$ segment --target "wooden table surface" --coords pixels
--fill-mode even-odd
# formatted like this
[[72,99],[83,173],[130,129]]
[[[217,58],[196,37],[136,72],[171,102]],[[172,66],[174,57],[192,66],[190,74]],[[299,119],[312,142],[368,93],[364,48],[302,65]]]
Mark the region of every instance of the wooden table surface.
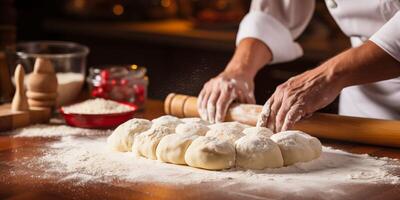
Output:
[[[248,196],[241,194],[224,192],[217,189],[218,182],[204,183],[199,183],[184,186],[156,184],[130,184],[126,182],[116,181],[113,183],[95,183],[87,185],[80,185],[73,182],[61,182],[55,179],[42,179],[32,175],[40,172],[28,171],[17,167],[11,169],[5,162],[32,157],[37,157],[39,153],[37,149],[47,143],[58,139],[28,138],[8,136],[0,133],[0,199],[69,199],[180,199],[247,199],[252,198],[254,199],[273,198],[274,191],[271,191],[266,188],[261,188],[252,196]],[[380,184],[360,185],[354,184],[352,185],[342,185],[348,193],[347,199],[400,199],[400,185],[386,184]],[[395,158],[400,159],[400,149],[388,148],[382,147],[322,140],[322,142],[325,146],[329,146],[354,153],[367,153],[373,156]],[[149,100],[143,113],[136,116],[151,119],[163,114],[163,106],[161,101]],[[287,199],[297,199],[295,194],[290,193],[282,195]],[[232,184],[231,189],[240,188],[240,184]],[[400,171],[394,173],[400,177]],[[314,199],[321,199],[317,195]]]

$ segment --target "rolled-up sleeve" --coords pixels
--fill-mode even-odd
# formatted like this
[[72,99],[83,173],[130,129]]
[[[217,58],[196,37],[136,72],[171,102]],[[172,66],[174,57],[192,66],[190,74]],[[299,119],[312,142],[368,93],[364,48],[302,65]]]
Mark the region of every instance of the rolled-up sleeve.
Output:
[[400,62],[400,11],[398,11],[395,15],[378,30],[369,40],[373,42],[389,54],[394,58]]
[[268,46],[272,53],[272,63],[278,63],[293,60],[303,55],[303,51],[300,45],[295,40],[304,30],[311,18],[314,10],[315,4],[315,0],[253,0],[251,6],[249,13],[244,17],[240,25],[236,40],[237,46],[244,38],[254,38],[263,42]]

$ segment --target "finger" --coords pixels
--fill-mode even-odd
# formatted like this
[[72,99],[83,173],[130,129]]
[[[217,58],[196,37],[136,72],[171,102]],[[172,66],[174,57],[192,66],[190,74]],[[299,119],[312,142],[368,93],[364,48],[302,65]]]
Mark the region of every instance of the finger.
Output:
[[258,117],[257,124],[256,126],[259,127],[266,127],[267,125],[268,120],[270,113],[270,106],[272,99],[270,98],[271,99],[267,100],[263,107],[261,112]]
[[205,94],[205,89],[203,88],[200,92],[198,96],[197,104],[197,108],[201,119],[202,117],[203,121],[206,116],[204,116],[204,112],[202,110],[202,102],[204,98]]
[[250,84],[246,82],[245,81],[243,87],[245,88],[241,91],[243,91],[244,99],[245,97],[245,102],[249,104],[255,104],[254,90],[252,86],[248,85]]
[[240,103],[246,103],[246,99],[244,95],[242,90],[238,89],[237,90],[236,94],[237,92],[237,98]]
[[251,104],[255,104],[256,102],[254,95],[254,92],[248,92],[246,96],[245,95],[246,101],[246,103]]
[[302,108],[304,107],[298,104],[293,106],[292,106],[290,110],[287,113],[282,127],[282,131],[290,130],[290,129],[294,127],[295,123],[302,119],[306,114]]
[[236,93],[231,90],[232,89],[229,89],[222,91],[217,101],[216,106],[216,122],[223,122],[225,118],[227,111],[227,110],[232,102],[236,99]]
[[236,98],[239,102],[244,103],[246,103],[246,99],[243,93],[243,88],[241,88],[241,84],[237,84],[239,83],[234,79],[230,79],[228,84],[228,88],[237,88],[235,89],[236,93]]
[[282,103],[280,107],[278,112],[277,113],[275,121],[275,127],[277,132],[278,132],[282,131],[282,127],[285,121],[287,114],[295,102],[293,101],[296,100],[292,97],[286,97],[286,94],[285,96],[282,100]]
[[209,98],[207,102],[207,111],[208,121],[212,123],[215,123],[216,107],[216,103],[220,95],[220,90],[216,90],[212,91]]
[[211,93],[208,89],[206,89],[202,100],[201,103],[201,113],[202,119],[208,121],[207,107],[207,103],[210,96],[210,92]]
[[275,128],[276,123],[275,121],[277,113],[281,107],[282,99],[281,95],[277,94],[279,95],[273,95],[273,100],[271,105],[270,106],[270,114],[268,118],[267,127],[268,128],[269,128],[275,132],[277,132],[276,127]]

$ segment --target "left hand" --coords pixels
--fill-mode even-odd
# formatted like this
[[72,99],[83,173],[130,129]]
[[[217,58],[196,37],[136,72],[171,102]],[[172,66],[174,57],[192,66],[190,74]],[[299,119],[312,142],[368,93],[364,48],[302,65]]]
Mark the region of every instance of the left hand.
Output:
[[316,68],[289,79],[288,81],[279,86],[267,102],[264,107],[259,117],[257,126],[265,126],[277,132],[283,131],[293,128],[294,124],[303,117],[310,115],[314,112],[324,107],[333,101],[344,87],[369,83],[394,78],[400,76],[399,61],[382,49],[372,41],[367,41],[362,45],[355,48],[351,48],[332,58]]
[[338,95],[343,87],[340,81],[330,73],[329,66],[321,66],[291,78],[284,83],[278,86],[273,94],[265,104],[263,110],[260,115],[258,121],[257,126],[262,126],[267,127],[276,132],[284,131],[292,128],[295,123],[303,117],[307,116],[331,103]]

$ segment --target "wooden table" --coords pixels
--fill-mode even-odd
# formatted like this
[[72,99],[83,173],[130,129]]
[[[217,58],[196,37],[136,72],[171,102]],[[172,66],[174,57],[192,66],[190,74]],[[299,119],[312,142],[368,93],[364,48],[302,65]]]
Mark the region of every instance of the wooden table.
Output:
[[[0,131],[0,199],[66,199],[175,199],[241,199],[248,199],[251,197],[238,194],[232,194],[220,191],[215,186],[219,183],[199,183],[188,186],[174,186],[158,184],[131,184],[123,182],[117,182],[108,184],[100,183],[85,185],[78,185],[71,182],[59,182],[56,180],[40,179],[30,175],[35,173],[21,169],[11,169],[3,162],[19,159],[26,157],[34,157],[38,155],[37,149],[44,144],[59,139],[21,138],[2,135]],[[349,196],[348,199],[400,199],[400,185],[380,184],[372,184],[369,186],[361,186],[356,184],[350,186],[346,185]],[[395,158],[400,159],[400,149],[389,148],[331,141],[322,140],[324,145],[340,149],[354,153],[367,153],[374,156]],[[163,106],[161,101],[148,100],[145,111],[136,116],[151,119],[163,114]],[[251,198],[270,197],[274,192],[264,188]],[[297,199],[295,194],[287,193],[284,199]],[[232,190],[241,187],[240,184],[232,184]],[[18,171],[19,175],[9,173],[12,171]],[[399,176],[400,172],[393,172]]]

